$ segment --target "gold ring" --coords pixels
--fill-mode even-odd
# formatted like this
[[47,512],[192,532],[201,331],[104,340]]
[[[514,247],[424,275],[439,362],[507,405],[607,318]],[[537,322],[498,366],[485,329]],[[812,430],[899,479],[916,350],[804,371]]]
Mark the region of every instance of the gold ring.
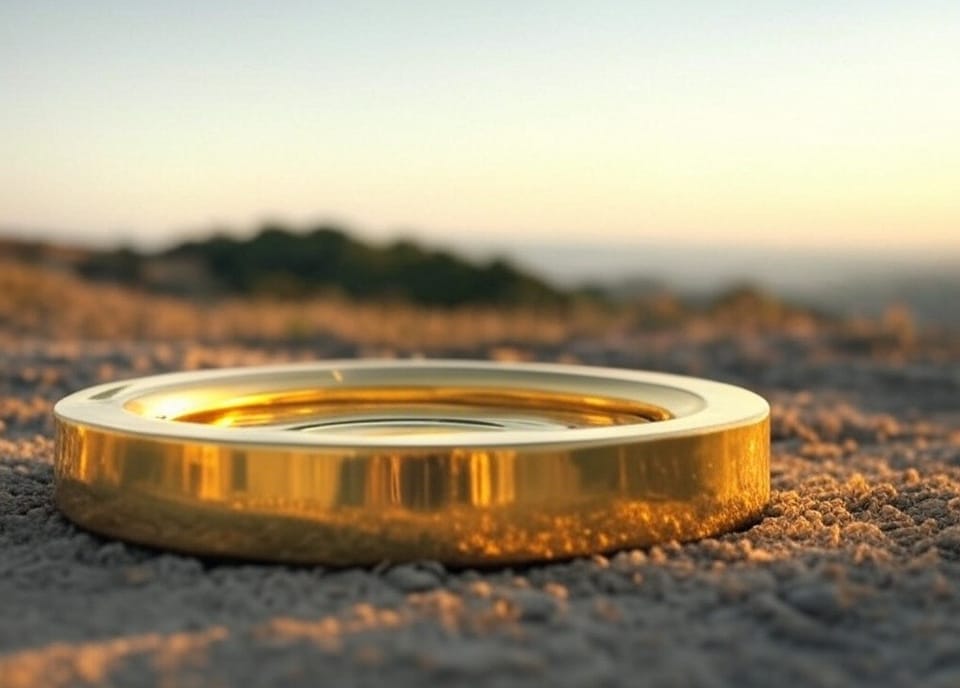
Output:
[[556,559],[709,536],[748,525],[758,519],[769,496],[769,406],[763,398],[745,389],[708,380],[659,373],[568,365],[414,360],[408,361],[343,361],[167,374],[97,386],[68,396],[56,404],[56,504],[70,519],[92,531],[139,543],[204,555],[337,565],[429,559],[460,565]]

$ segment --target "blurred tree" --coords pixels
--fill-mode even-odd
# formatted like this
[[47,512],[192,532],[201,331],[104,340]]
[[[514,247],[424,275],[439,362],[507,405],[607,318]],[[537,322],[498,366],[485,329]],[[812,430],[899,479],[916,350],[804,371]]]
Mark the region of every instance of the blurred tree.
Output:
[[485,265],[477,265],[445,251],[427,249],[410,240],[398,240],[384,247],[374,246],[355,239],[339,228],[323,225],[305,233],[297,233],[278,225],[267,225],[251,239],[241,240],[224,235],[178,245],[156,258],[195,259],[204,265],[225,292],[246,295],[267,295],[277,297],[297,297],[335,289],[356,298],[391,298],[438,306],[451,306],[463,304],[533,304],[553,307],[569,304],[570,296],[535,277],[524,273],[504,259],[496,259]]
[[78,265],[77,269],[81,275],[90,279],[117,281],[129,285],[138,284],[142,279],[144,257],[132,249],[125,247],[118,250],[92,254]]

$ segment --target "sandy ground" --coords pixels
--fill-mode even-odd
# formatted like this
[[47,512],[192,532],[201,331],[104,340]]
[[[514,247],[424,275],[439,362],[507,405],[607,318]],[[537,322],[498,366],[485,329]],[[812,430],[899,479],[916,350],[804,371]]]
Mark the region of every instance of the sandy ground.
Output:
[[8,336],[0,342],[0,686],[139,685],[181,686],[310,685],[656,686],[960,686],[960,358],[956,339],[880,354],[813,335],[692,336],[687,333],[573,341],[549,351],[463,350],[445,352],[462,356],[531,356],[704,375],[752,387],[773,402],[773,497],[761,522],[746,531],[685,545],[676,543],[604,557],[509,569],[452,571],[434,563],[346,570],[218,563],[126,545],[82,532],[59,515],[52,503],[51,404],[69,391],[105,380],[178,369],[364,353],[343,343],[317,342],[289,347],[81,342]]

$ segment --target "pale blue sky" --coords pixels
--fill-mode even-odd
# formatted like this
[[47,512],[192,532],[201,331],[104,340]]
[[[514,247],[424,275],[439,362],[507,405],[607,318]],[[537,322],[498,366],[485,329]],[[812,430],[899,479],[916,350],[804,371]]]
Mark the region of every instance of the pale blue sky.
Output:
[[960,2],[638,2],[136,2],[3,0],[0,14],[0,227],[69,230],[86,239],[118,238],[154,242],[219,223],[243,228],[269,216],[296,222],[338,218],[376,237],[411,228],[430,238],[480,233],[486,238],[622,241],[675,237],[680,241],[731,239],[774,245],[847,248],[866,242],[894,251],[917,246],[934,251],[960,249]]

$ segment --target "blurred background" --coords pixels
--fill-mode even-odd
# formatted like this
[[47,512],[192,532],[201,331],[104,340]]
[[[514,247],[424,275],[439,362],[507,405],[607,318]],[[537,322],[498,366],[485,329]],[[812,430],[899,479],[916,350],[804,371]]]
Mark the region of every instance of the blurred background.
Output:
[[880,330],[903,344],[922,330],[952,329],[960,323],[960,9],[955,1],[889,2],[569,2],[163,2],[7,0],[0,7],[0,318],[10,332],[93,337],[335,337],[416,349],[481,342],[562,342],[581,332],[615,339],[625,333],[708,321],[814,329],[842,322],[849,337]]

